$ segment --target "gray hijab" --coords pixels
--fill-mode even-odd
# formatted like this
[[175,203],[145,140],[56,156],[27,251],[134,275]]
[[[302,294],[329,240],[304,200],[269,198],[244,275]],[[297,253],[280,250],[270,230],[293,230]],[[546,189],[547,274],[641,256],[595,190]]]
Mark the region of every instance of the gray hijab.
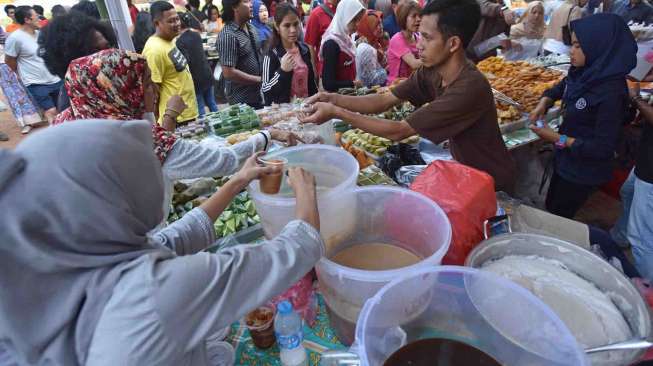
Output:
[[20,365],[76,365],[85,363],[88,348],[99,317],[121,273],[131,260],[146,254],[164,258],[173,256],[172,252],[149,243],[146,234],[162,220],[161,203],[163,196],[161,164],[154,154],[151,127],[147,122],[95,121],[67,124],[48,128],[29,137],[13,151],[0,150],[0,314],[0,347],[4,346]]

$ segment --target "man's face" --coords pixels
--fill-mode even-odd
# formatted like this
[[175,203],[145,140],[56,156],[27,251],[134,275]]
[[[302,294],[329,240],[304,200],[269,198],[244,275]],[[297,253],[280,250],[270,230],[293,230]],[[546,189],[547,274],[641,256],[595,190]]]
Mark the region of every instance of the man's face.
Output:
[[9,9],[7,12],[8,17],[12,19],[14,22],[15,20],[15,9]]
[[155,20],[155,25],[160,36],[166,39],[171,40],[179,34],[181,25],[180,19],[175,9],[171,9],[162,13],[161,17],[157,20]]
[[448,60],[457,48],[452,44],[455,37],[445,38],[438,28],[438,15],[436,14],[422,16],[419,28],[421,36],[417,44],[417,48],[419,52],[421,61],[425,67],[439,66]]
[[31,10],[28,17],[25,18],[25,25],[29,26],[34,29],[38,29],[40,28],[38,14],[33,10]]
[[252,19],[253,19],[253,5],[251,1],[252,0],[243,0],[234,8],[234,12],[237,18],[243,21],[248,21]]

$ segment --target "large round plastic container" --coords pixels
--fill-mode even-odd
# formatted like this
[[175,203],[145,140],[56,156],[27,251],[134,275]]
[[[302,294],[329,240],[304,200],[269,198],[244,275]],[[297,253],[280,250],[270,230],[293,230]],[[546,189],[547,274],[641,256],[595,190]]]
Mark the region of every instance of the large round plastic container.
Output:
[[429,338],[443,338],[463,342],[484,352],[503,365],[512,366],[571,366],[582,366],[588,364],[583,351],[565,325],[551,309],[528,291],[514,283],[492,273],[465,267],[441,266],[411,270],[387,285],[365,303],[356,328],[356,343],[363,366],[380,366],[391,355],[406,344]]
[[[312,173],[316,177],[318,204],[320,217],[321,235],[326,239],[338,233],[343,221],[350,221],[354,218],[345,210],[348,192],[355,189],[359,170],[359,166],[354,157],[343,149],[324,145],[302,145],[294,147],[282,149],[266,155],[266,158],[282,157],[288,160],[287,167],[301,167]],[[292,190],[287,182],[287,178],[284,174],[279,194],[273,195],[264,194],[259,190],[259,181],[254,181],[249,185],[248,190],[260,217],[264,232],[266,237],[271,238],[277,236],[286,224],[295,218],[295,207],[296,201]]]
[[[371,186],[353,190],[347,203],[347,217],[341,215],[329,218],[340,227],[340,234],[327,240],[327,252],[325,257],[319,261],[316,267],[320,288],[326,304],[331,324],[341,342],[348,345],[353,342],[356,322],[363,304],[387,283],[401,275],[425,266],[432,267],[440,264],[449,247],[451,238],[451,227],[447,216],[439,206],[424,195],[401,188],[378,186]],[[418,263],[398,269],[371,271],[345,267],[328,259],[335,254],[355,244],[382,243],[400,247],[423,259]]]

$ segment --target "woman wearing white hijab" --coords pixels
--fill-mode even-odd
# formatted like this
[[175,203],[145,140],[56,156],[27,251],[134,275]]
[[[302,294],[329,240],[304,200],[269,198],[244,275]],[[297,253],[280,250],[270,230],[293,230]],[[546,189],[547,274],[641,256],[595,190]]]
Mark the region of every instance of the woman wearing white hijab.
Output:
[[356,87],[362,86],[362,83],[356,79],[356,65],[355,60],[356,50],[356,46],[351,36],[356,30],[358,22],[365,12],[365,9],[359,0],[341,0],[338,4],[334,17],[322,38],[319,53],[319,70],[321,70],[323,87],[328,91],[334,92],[341,88]]
[[510,33],[510,37],[513,39],[525,38],[532,39],[542,39],[544,35],[545,27],[544,15],[545,11],[544,4],[540,1],[534,1],[529,3],[527,8],[523,15],[517,24],[511,26]]
[[319,222],[313,176],[299,169],[290,170],[289,176],[297,198],[297,220],[289,223],[279,236],[262,244],[230,247],[215,254],[199,252],[214,241],[213,222],[233,197],[248,182],[269,170],[256,165],[255,157],[208,201],[165,229],[151,236],[147,234],[162,220],[161,204],[163,193],[161,164],[153,152],[151,126],[146,122],[88,121],[52,127],[30,136],[13,151],[0,150],[0,206],[5,213],[0,220],[0,363],[14,365],[207,365],[205,338],[235,321],[268,299],[280,293],[310,270],[322,255],[325,248],[318,231]]

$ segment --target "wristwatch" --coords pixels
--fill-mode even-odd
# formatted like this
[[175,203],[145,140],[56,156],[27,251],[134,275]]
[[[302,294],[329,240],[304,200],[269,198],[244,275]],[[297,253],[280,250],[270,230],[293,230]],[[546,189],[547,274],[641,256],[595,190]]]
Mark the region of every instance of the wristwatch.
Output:
[[561,149],[567,148],[566,147],[566,145],[568,138],[566,135],[560,135],[560,136],[559,140],[555,143],[556,148]]

